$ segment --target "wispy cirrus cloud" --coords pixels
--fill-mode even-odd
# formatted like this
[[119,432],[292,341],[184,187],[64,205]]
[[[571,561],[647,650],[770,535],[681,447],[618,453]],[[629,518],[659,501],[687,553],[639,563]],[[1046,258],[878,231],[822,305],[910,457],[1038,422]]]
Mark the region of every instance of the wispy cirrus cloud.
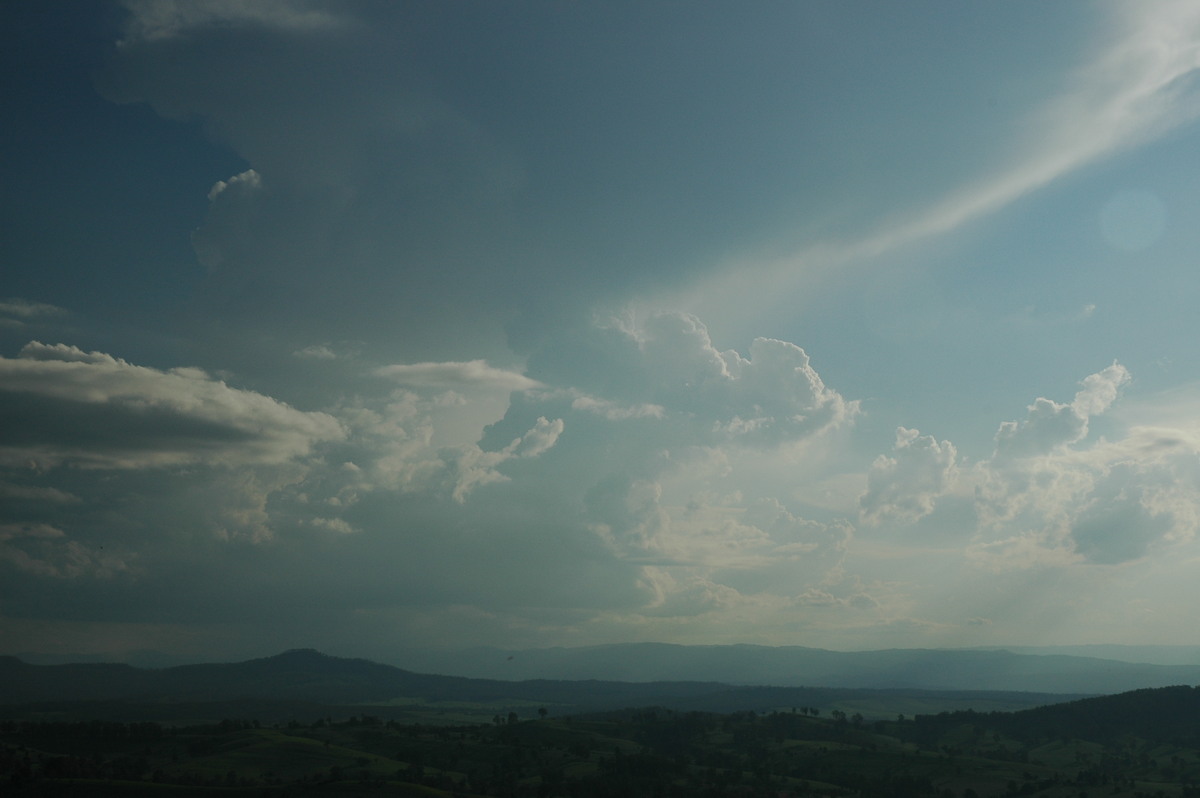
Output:
[[46,303],[33,301],[23,298],[14,297],[0,300],[0,328],[21,329],[33,324],[60,319],[69,315],[65,309]]
[[858,239],[820,241],[774,259],[743,259],[699,282],[673,300],[708,316],[715,301],[722,307],[737,306],[761,308],[748,302],[734,303],[731,299],[752,292],[759,297],[792,295],[798,286],[829,271],[859,264],[919,242],[945,234],[1002,209],[1025,196],[1086,167],[1164,135],[1200,116],[1200,6],[1185,0],[1164,0],[1150,3],[1124,2],[1112,5],[1112,33],[1094,47],[1094,55],[1067,77],[1059,93],[1044,105],[1013,121],[1013,138],[1026,142],[1015,155],[922,208],[896,216]]

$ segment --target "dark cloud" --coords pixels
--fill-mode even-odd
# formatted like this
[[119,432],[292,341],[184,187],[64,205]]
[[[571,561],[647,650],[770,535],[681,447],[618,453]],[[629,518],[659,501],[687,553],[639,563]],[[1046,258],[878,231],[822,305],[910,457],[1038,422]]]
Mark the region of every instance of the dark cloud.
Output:
[[308,453],[315,443],[338,438],[343,434],[337,422],[326,414],[301,412],[260,394],[232,388],[197,369],[181,368],[164,371],[138,366],[100,352],[88,353],[68,345],[46,345],[34,341],[23,348],[18,359],[0,358],[0,418],[11,433],[0,447],[0,455],[9,465],[33,461],[46,468],[64,463],[97,468],[129,468],[189,464],[277,464]]

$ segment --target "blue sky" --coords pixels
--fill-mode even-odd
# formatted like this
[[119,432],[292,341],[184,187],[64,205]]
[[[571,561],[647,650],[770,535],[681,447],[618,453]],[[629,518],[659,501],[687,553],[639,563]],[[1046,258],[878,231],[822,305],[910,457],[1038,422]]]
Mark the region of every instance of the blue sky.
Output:
[[1062,643],[1200,643],[1189,620],[1200,546],[1200,357],[1196,350],[1200,9],[1190,2],[953,3],[435,3],[134,0],[89,4],[13,2],[0,9],[4,82],[0,199],[9,222],[0,244],[0,633],[10,653],[237,658],[298,646],[393,660],[421,647],[574,645],[645,640],[867,648]]

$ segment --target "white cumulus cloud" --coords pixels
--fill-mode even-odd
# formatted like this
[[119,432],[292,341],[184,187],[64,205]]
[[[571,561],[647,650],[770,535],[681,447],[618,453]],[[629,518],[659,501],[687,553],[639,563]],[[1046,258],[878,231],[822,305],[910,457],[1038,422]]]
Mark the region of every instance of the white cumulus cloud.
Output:
[[956,448],[948,441],[937,441],[933,436],[921,436],[918,431],[901,427],[897,432],[894,456],[879,455],[868,472],[868,488],[859,501],[863,517],[869,523],[877,523],[885,517],[910,524],[931,513],[936,499],[946,491],[957,477]]

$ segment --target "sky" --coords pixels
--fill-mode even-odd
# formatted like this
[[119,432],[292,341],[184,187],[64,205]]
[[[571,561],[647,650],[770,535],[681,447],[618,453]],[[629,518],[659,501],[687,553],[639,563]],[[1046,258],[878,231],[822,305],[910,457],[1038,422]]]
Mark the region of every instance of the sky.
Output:
[[1190,0],[1037,3],[883,2],[384,2],[376,0],[128,0],[90,3],[23,0],[0,4],[0,204],[0,653],[103,658],[246,659],[300,646],[403,664],[405,651],[486,646],[520,648],[646,641],[816,646],[841,650],[1055,644],[1200,644],[1192,609],[1200,602],[1200,278],[1200,6]]

